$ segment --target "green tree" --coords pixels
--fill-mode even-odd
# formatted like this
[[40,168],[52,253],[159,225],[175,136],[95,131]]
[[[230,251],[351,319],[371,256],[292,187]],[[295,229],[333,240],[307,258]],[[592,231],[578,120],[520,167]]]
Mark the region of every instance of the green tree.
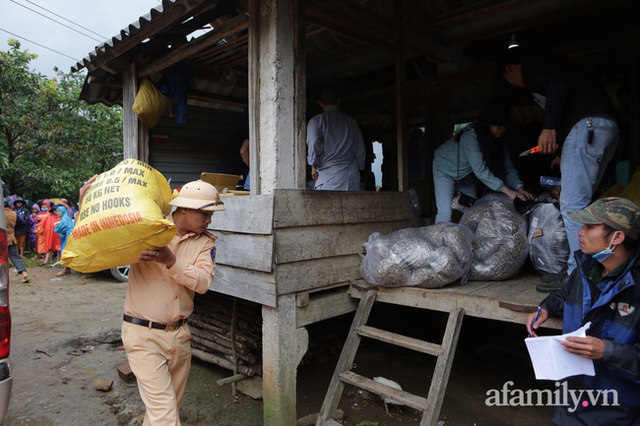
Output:
[[79,186],[89,177],[109,169],[122,159],[122,109],[118,107],[107,107],[103,105],[90,105],[78,99],[85,77],[81,74],[66,74],[58,70],[56,78],[50,79],[29,69],[29,62],[36,57],[27,51],[21,51],[19,41],[9,40],[9,51],[0,51],[0,174],[12,192],[34,200],[47,197],[62,197],[75,200]]

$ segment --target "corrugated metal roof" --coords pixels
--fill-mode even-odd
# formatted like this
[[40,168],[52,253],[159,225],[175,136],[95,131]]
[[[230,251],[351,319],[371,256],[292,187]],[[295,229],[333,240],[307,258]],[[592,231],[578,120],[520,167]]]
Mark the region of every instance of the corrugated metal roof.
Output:
[[122,30],[116,35],[111,38],[91,52],[81,61],[71,68],[71,72],[76,72],[90,65],[95,60],[116,47],[129,37],[135,34],[153,22],[153,20],[160,16],[182,0],[163,0],[161,4],[153,8],[146,14],[142,16]]

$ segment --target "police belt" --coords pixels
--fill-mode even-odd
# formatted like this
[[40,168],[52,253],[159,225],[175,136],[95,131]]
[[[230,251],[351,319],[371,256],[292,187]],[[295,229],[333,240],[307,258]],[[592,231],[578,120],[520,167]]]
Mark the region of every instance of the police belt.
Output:
[[187,318],[184,318],[172,323],[166,324],[158,323],[134,317],[124,314],[122,319],[126,322],[133,324],[155,329],[167,331],[174,331],[178,329],[187,322]]

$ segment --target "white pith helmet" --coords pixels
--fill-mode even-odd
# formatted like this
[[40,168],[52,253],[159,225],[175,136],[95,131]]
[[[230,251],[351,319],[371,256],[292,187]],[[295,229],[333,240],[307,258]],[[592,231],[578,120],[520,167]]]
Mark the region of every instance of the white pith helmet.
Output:
[[188,183],[183,186],[176,197],[172,199],[168,204],[172,206],[205,211],[221,211],[226,210],[218,192],[214,186],[201,180],[197,180]]

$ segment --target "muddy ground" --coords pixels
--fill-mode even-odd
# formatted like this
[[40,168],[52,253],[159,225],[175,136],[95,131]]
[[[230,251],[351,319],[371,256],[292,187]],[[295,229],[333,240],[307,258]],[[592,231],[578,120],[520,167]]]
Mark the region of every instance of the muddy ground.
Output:
[[[5,425],[140,425],[144,409],[134,384],[128,385],[118,378],[117,368],[127,362],[120,338],[120,327],[126,284],[116,282],[109,274],[86,274],[74,273],[59,280],[54,275],[60,269],[29,266],[30,283],[23,285],[15,274],[11,274],[10,302],[13,322],[11,357],[14,376],[13,392]],[[501,389],[506,381],[514,381],[514,389],[545,388],[551,384],[535,382],[523,343],[524,329],[519,326],[465,318],[460,341],[440,419],[447,425],[548,425],[552,410],[547,407],[488,407],[485,403],[489,389]],[[262,402],[242,395],[234,402],[230,386],[219,387],[215,380],[232,375],[229,371],[194,359],[181,414],[182,425],[262,425]],[[350,315],[339,318],[310,326],[311,350],[298,371],[298,417],[318,412],[350,322]],[[410,392],[426,395],[434,362],[429,357],[382,344],[367,343],[361,347],[354,365],[355,371],[368,377],[381,376],[395,380]],[[386,414],[384,404],[377,396],[347,387],[340,406],[346,413],[343,424],[355,426],[366,420],[379,426],[417,425],[421,419],[413,409],[390,407],[391,416]],[[445,320],[440,314],[376,305],[371,318],[372,325],[390,324],[405,335],[436,340]],[[95,385],[97,380],[113,380],[113,386],[109,392],[97,391]]]

